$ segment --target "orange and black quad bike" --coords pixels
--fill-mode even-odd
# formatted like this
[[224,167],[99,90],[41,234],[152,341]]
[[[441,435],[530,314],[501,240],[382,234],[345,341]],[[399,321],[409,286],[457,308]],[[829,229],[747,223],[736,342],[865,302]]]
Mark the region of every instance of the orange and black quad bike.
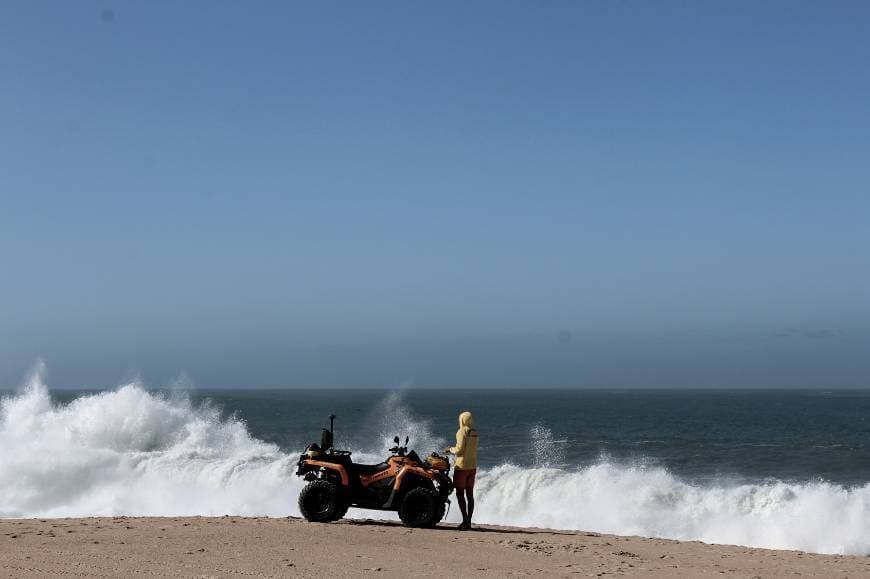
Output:
[[392,453],[383,463],[373,465],[353,463],[350,451],[334,450],[333,445],[335,416],[331,414],[329,431],[324,428],[320,444],[310,444],[300,457],[296,474],[309,481],[300,493],[298,502],[301,513],[310,522],[329,522],[341,519],[350,506],[376,510],[397,511],[402,522],[408,527],[433,527],[444,517],[453,487],[449,474],[449,459],[434,452],[424,460],[416,452],[407,450],[408,437],[402,446],[397,435],[394,439],[395,446],[388,450]]

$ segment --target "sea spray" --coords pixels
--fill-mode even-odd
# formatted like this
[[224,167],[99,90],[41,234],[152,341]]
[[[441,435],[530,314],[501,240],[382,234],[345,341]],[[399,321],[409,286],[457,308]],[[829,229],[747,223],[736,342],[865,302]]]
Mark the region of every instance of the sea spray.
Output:
[[565,466],[565,453],[564,444],[568,441],[564,440],[554,440],[553,434],[551,429],[541,424],[537,424],[531,428],[530,432],[532,456],[534,460],[534,467],[547,468]]
[[433,434],[431,422],[424,418],[414,415],[404,402],[405,390],[397,390],[389,393],[381,400],[375,404],[367,419],[371,431],[378,433],[374,440],[370,441],[363,448],[363,452],[356,456],[362,460],[363,455],[380,463],[388,454],[388,449],[393,446],[393,437],[399,436],[403,444],[405,435],[409,437],[411,447],[420,451],[427,450],[443,449],[446,443],[444,438]]
[[550,468],[528,468],[504,465],[480,474],[476,491],[479,500],[476,517],[481,521],[510,525],[593,531],[628,535],[636,535],[828,553],[870,554],[870,485],[849,489],[823,482],[751,484],[727,486],[690,484],[675,477],[664,469],[600,463],[570,471]]
[[[303,483],[294,474],[297,457],[252,436],[243,420],[222,417],[218,407],[193,403],[181,392],[165,395],[146,390],[140,383],[125,384],[111,391],[83,395],[64,405],[54,404],[37,371],[19,393],[0,400],[0,517],[28,517],[134,515],[299,515],[295,500]],[[572,529],[833,553],[870,554],[870,486],[845,487],[821,481],[742,484],[722,480],[703,484],[686,481],[655,465],[618,463],[604,457],[591,464],[565,468],[561,454],[549,454],[549,444],[558,442],[543,424],[528,434],[537,467],[505,465],[479,472],[476,520],[483,523]],[[411,413],[396,393],[379,402],[371,416],[384,438],[410,433],[414,449],[439,448],[445,441],[431,433],[431,426]],[[356,460],[374,462],[386,457],[385,442],[380,439],[354,453]],[[393,514],[351,510],[349,515],[393,518]],[[456,521],[459,513],[453,508],[448,520]]]
[[167,396],[147,391],[137,384],[124,385],[115,390],[80,397],[66,406],[55,406],[37,374],[18,395],[3,399],[0,403],[0,516],[8,517],[87,516],[123,514],[134,515],[219,515],[224,514],[285,515],[294,511],[299,482],[292,473],[293,459],[274,446],[250,437],[243,422],[235,419],[221,420],[219,411],[206,405],[194,406],[185,396]]

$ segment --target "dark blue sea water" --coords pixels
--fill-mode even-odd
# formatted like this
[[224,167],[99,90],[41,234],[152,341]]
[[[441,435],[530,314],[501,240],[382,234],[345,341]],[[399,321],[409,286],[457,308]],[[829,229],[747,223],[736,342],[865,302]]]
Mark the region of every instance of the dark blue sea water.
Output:
[[[479,460],[485,468],[509,462],[520,466],[570,467],[593,463],[603,458],[620,463],[657,465],[690,480],[731,478],[758,481],[772,478],[795,481],[822,479],[847,485],[860,485],[870,482],[870,391],[703,390],[539,390],[320,390],[199,390],[191,393],[196,401],[207,400],[245,421],[254,437],[277,444],[284,452],[298,452],[306,442],[317,440],[330,412],[337,415],[337,439],[348,448],[368,448],[392,432],[383,432],[392,407],[407,421],[409,428],[395,428],[397,435],[415,434],[414,419],[426,426],[427,434],[448,441],[454,436],[458,412],[471,409],[482,437]],[[69,398],[76,394],[62,393],[58,397]]]

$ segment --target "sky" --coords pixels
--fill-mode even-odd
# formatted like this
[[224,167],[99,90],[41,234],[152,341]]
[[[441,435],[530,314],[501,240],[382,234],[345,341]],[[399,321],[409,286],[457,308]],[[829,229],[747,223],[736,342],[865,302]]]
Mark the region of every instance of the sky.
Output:
[[99,388],[137,379],[157,388],[181,380],[202,387],[870,387],[870,4],[861,1],[653,2],[607,0],[528,2],[66,2],[28,0],[0,2],[0,386],[16,387],[38,359],[46,360],[50,386]]

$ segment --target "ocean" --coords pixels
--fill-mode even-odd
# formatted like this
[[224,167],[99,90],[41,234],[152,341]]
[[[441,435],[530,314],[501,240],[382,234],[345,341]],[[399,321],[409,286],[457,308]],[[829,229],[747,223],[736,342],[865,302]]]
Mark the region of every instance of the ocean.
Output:
[[[833,553],[870,555],[870,391],[684,390],[226,390],[191,389],[151,390],[134,383],[104,391],[49,390],[38,376],[20,390],[3,394],[0,412],[0,517],[65,517],[123,515],[232,515],[299,516],[296,499],[302,483],[294,474],[296,459],[307,443],[317,441],[330,413],[336,414],[336,446],[352,450],[359,462],[380,462],[395,435],[411,437],[409,446],[423,454],[452,444],[459,411],[472,410],[480,433],[477,522],[494,524],[545,527]],[[395,518],[394,514],[350,510],[349,516]],[[446,520],[459,521],[455,504]]]

